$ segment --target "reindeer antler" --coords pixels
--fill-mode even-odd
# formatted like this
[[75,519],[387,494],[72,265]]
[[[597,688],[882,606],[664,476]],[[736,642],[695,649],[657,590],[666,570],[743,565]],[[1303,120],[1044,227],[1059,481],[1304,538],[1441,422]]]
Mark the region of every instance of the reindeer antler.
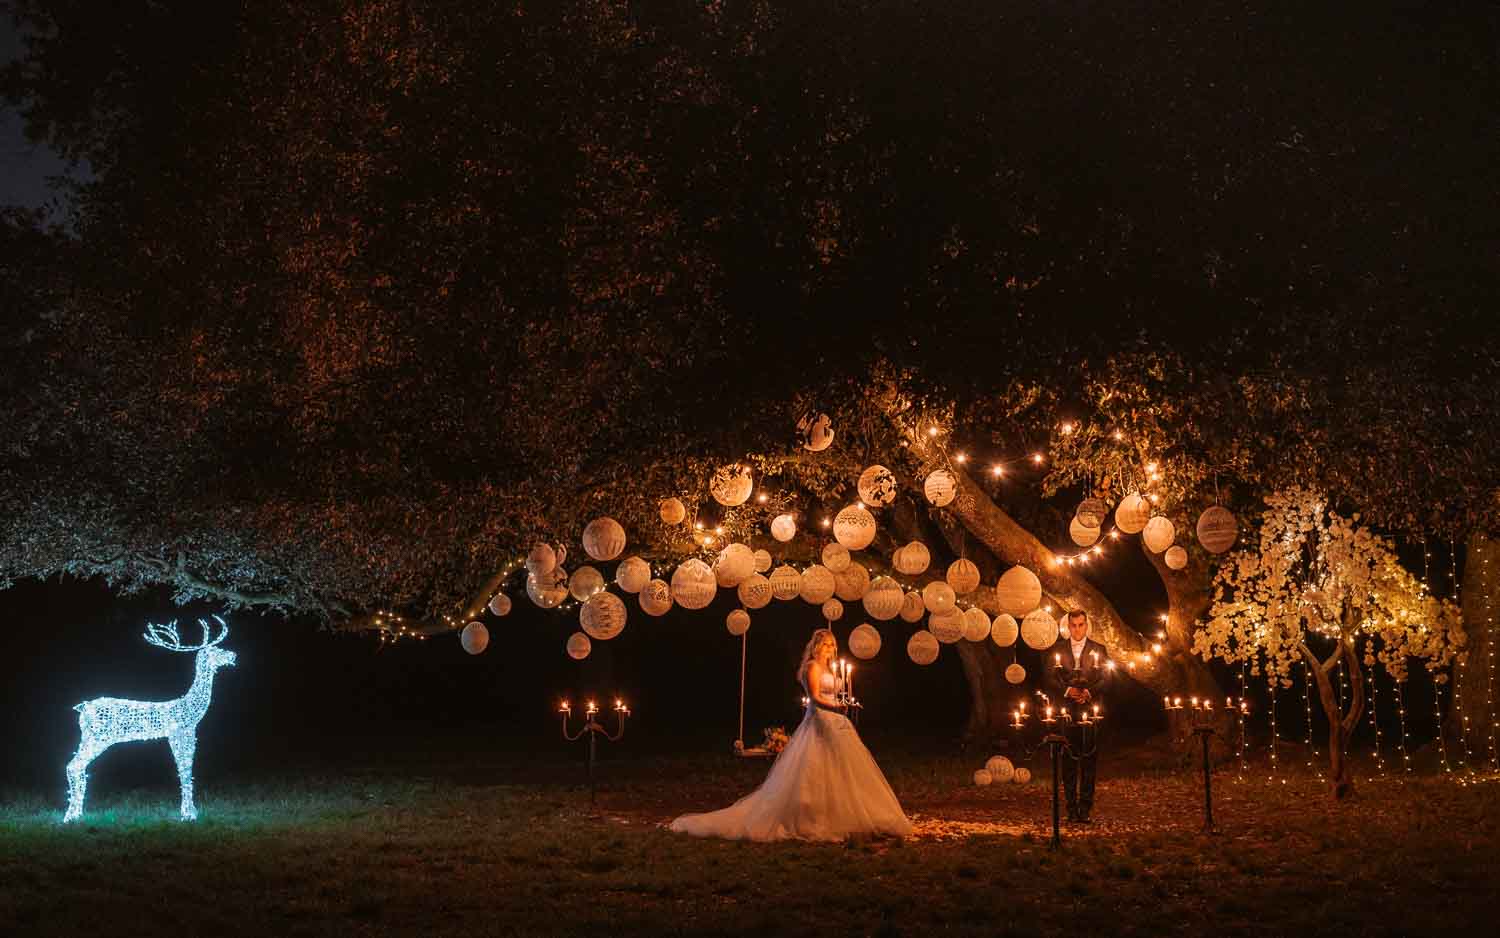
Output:
[[203,641],[195,645],[183,645],[178,634],[176,620],[166,625],[147,624],[147,631],[144,636],[147,642],[170,651],[179,652],[194,652],[220,644],[227,637],[229,629],[220,616],[215,615],[211,617],[222,626],[222,631],[214,638],[212,626],[204,619],[198,620],[203,632]]

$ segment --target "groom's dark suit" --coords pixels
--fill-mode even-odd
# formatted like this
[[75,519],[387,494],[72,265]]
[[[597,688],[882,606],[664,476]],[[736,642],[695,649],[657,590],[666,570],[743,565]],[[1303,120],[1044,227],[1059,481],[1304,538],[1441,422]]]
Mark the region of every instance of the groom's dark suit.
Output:
[[[1092,724],[1085,728],[1078,722],[1086,707],[1066,698],[1068,672],[1075,668],[1082,670],[1082,684],[1074,685],[1088,689],[1091,698],[1086,708],[1091,712],[1094,705],[1102,705],[1103,691],[1107,682],[1109,657],[1104,645],[1087,637],[1080,661],[1075,661],[1071,640],[1063,636],[1045,654],[1045,682],[1054,705],[1067,709],[1075,719],[1067,731],[1070,747],[1080,758],[1074,759],[1064,752],[1061,764],[1069,817],[1087,819],[1094,801],[1100,725]],[[1059,658],[1054,656],[1060,656],[1061,674],[1057,671]]]

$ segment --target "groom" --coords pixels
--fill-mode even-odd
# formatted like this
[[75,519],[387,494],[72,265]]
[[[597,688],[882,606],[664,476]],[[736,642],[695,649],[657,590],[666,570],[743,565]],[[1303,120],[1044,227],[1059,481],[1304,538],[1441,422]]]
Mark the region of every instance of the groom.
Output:
[[1094,706],[1102,703],[1101,695],[1107,674],[1108,652],[1101,643],[1088,638],[1089,620],[1085,610],[1073,610],[1067,614],[1067,636],[1059,638],[1051,649],[1047,683],[1062,707],[1070,712],[1073,719],[1068,735],[1072,756],[1065,751],[1061,762],[1069,821],[1088,824],[1094,798],[1099,740],[1099,724],[1080,725],[1079,719],[1086,710],[1092,715]]

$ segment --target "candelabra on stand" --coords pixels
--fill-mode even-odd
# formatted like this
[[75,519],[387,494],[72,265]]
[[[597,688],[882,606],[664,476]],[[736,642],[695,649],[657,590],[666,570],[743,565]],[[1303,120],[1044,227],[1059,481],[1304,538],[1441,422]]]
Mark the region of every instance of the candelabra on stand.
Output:
[[[1169,713],[1187,710],[1190,732],[1201,740],[1202,766],[1204,785],[1204,833],[1215,834],[1217,830],[1213,820],[1212,803],[1210,748],[1211,737],[1219,734],[1214,724],[1216,712],[1211,699],[1191,697],[1187,705],[1183,704],[1183,698],[1166,696],[1163,705]],[[1241,719],[1248,713],[1248,705],[1244,698],[1240,700],[1237,708],[1232,698],[1225,698],[1225,712],[1235,713],[1237,709]]]
[[569,734],[569,725],[572,711],[570,701],[563,700],[559,709],[562,719],[562,732],[565,741],[572,742],[586,735],[588,739],[587,754],[587,766],[591,805],[595,805],[597,799],[595,766],[596,760],[597,738],[601,736],[609,742],[618,742],[623,736],[626,719],[630,714],[630,710],[621,699],[616,699],[613,709],[617,718],[617,731],[611,735],[596,719],[599,710],[595,702],[591,700],[586,703],[584,725],[577,733]]
[[[1042,715],[1038,720],[1045,730],[1040,743],[1049,747],[1052,785],[1052,832],[1050,846],[1055,849],[1061,846],[1060,825],[1060,762],[1064,749],[1069,748],[1065,730],[1071,723],[1080,726],[1080,743],[1087,748],[1086,734],[1104,722],[1099,705],[1081,708],[1076,718],[1066,707],[1053,707],[1047,695],[1037,691],[1043,702]],[[1024,700],[1012,713],[1011,728],[1022,731],[1033,714],[1028,712]]]

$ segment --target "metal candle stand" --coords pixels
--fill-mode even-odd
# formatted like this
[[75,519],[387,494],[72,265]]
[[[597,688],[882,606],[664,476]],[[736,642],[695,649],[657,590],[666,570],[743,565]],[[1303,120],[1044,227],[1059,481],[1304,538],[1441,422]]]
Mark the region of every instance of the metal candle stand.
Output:
[[562,731],[564,739],[571,742],[588,735],[587,758],[587,765],[591,805],[595,805],[597,800],[595,773],[597,738],[601,736],[609,742],[618,742],[623,736],[626,719],[631,711],[622,700],[616,699],[613,709],[617,717],[617,731],[611,735],[596,719],[599,710],[594,701],[587,701],[585,709],[585,723],[577,733],[569,734],[569,727],[571,712],[571,705],[569,701],[564,700],[559,708],[562,718]]
[[[1204,834],[1216,834],[1217,830],[1213,820],[1212,803],[1210,748],[1210,738],[1219,734],[1213,723],[1216,713],[1210,699],[1190,698],[1188,704],[1184,705],[1182,697],[1164,697],[1164,707],[1169,712],[1187,710],[1190,723],[1189,731],[1201,740],[1202,766],[1204,785]],[[1248,703],[1241,698],[1237,709],[1231,697],[1225,699],[1225,710],[1230,713],[1237,711],[1241,720],[1248,711]]]
[[[1045,694],[1037,691],[1043,702],[1043,714],[1038,721],[1046,728],[1040,744],[1049,747],[1052,781],[1052,832],[1050,846],[1055,849],[1061,847],[1060,822],[1060,762],[1064,749],[1069,749],[1069,758],[1083,758],[1093,754],[1087,750],[1087,732],[1104,721],[1098,704],[1090,710],[1085,706],[1076,721],[1066,706],[1054,708]],[[1081,743],[1085,751],[1074,756],[1064,731],[1073,722],[1081,727]],[[1026,721],[1033,715],[1026,711],[1026,705],[1023,701],[1013,713],[1011,727],[1018,730],[1024,729]],[[1057,668],[1062,674],[1062,681],[1069,686],[1081,686],[1083,682],[1082,670]],[[1094,744],[1097,749],[1098,742],[1096,737]]]

